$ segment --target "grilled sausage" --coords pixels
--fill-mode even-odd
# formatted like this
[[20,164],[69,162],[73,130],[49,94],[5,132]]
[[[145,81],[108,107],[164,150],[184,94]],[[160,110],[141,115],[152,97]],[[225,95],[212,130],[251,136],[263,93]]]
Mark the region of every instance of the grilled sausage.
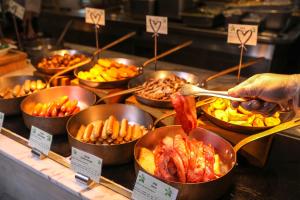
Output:
[[129,141],[131,140],[132,136],[133,126],[129,125],[128,124],[127,134],[124,138],[124,140],[128,142]]
[[24,84],[24,89],[26,94],[30,92],[31,83],[30,80],[26,80]]
[[49,104],[48,103],[44,103],[46,104],[43,104],[41,111],[39,114],[40,117],[45,117],[46,116]]
[[60,109],[61,111],[62,112],[66,112],[71,103],[69,100],[67,101],[62,105]]
[[36,81],[31,81],[30,84],[30,89],[31,91],[35,91],[37,89],[37,85]]
[[16,87],[13,88],[13,95],[16,97],[18,97],[20,93],[21,89],[21,86],[18,84],[14,86]]
[[116,139],[117,139],[119,134],[120,128],[120,124],[118,120],[115,120],[113,126],[113,133],[111,137],[111,138],[115,140]]
[[108,120],[107,119],[104,123],[103,130],[102,128],[101,138],[104,140],[108,138],[107,131],[108,124]]
[[91,134],[93,130],[94,126],[91,122],[90,124],[88,124],[84,132],[83,139],[84,142],[88,142],[90,139]]
[[76,138],[77,140],[81,141],[84,133],[85,132],[85,128],[87,128],[83,125],[81,125],[77,133]]
[[60,97],[56,102],[56,105],[57,109],[60,109],[62,106],[63,105],[69,100],[68,96],[64,96]]
[[99,135],[100,136],[104,123],[103,125],[103,121],[100,120],[96,120],[98,121],[93,122],[94,127],[91,135],[91,142],[92,140],[94,142],[98,140]]
[[142,136],[142,132],[140,126],[135,124],[133,130],[132,140],[135,140],[141,137]]
[[36,87],[39,91],[40,90],[42,89],[46,86],[45,85],[41,80],[37,80],[36,84],[37,82]]
[[114,116],[111,115],[108,119],[108,123],[106,131],[107,130],[106,134],[107,132],[107,135],[112,135],[113,131],[114,121],[116,121]]
[[128,120],[126,119],[122,119],[121,124],[120,132],[119,133],[119,137],[123,138],[124,137],[127,135],[128,124]]
[[32,114],[34,116],[38,116],[40,113],[42,109],[43,105],[44,104],[38,103],[37,103],[34,108]]

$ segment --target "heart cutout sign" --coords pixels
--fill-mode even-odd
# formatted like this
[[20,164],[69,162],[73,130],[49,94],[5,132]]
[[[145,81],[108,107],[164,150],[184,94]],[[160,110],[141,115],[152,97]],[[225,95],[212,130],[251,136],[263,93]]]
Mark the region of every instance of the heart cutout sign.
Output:
[[100,22],[102,15],[99,13],[90,12],[90,17],[93,23],[98,25]]
[[252,32],[251,30],[243,31],[239,29],[238,29],[236,33],[237,33],[237,36],[241,44],[246,45],[249,40],[250,40],[252,36]]
[[85,10],[86,14],[85,15],[85,19],[86,23],[88,23],[98,25],[104,26],[105,24],[105,10],[101,9],[90,8],[86,8]]
[[150,19],[150,25],[154,33],[158,33],[161,27],[162,23],[161,21]]

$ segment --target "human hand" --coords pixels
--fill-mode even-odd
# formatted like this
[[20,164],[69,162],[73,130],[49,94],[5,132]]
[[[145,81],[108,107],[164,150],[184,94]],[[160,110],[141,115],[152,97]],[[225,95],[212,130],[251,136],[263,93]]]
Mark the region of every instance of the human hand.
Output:
[[292,109],[296,109],[299,101],[300,81],[300,75],[284,75],[278,74],[267,73],[263,74],[258,74],[251,77],[245,81],[235,87],[228,90],[229,95],[234,97],[249,98],[249,101],[243,102],[242,103],[234,102],[232,104],[233,107],[237,107],[239,104],[246,109],[250,111],[257,112],[261,113],[265,115],[271,115],[280,109],[287,110]]

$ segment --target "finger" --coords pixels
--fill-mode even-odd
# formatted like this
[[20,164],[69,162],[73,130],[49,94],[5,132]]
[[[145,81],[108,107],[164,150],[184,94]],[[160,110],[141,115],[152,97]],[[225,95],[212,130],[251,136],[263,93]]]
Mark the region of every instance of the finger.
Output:
[[235,101],[231,101],[231,106],[234,108],[238,108],[240,104],[240,102]]
[[228,94],[231,96],[236,97],[254,97],[258,96],[258,95],[260,91],[258,88],[252,85],[248,85],[248,86],[232,88],[228,90]]
[[264,115],[269,116],[273,115],[278,109],[279,108],[278,105],[279,104],[267,102],[264,102],[262,106],[259,110],[257,110],[255,111]]
[[245,101],[247,102],[241,102],[240,105],[247,110],[252,111],[258,110],[261,109],[262,105],[263,107],[263,102],[259,100],[255,99],[256,100]]

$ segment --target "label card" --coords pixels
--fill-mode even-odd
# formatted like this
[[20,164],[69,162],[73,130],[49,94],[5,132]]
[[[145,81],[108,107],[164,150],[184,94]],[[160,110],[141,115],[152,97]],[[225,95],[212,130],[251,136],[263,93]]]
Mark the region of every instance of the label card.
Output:
[[0,130],[3,126],[4,118],[4,113],[0,112]]
[[51,145],[53,136],[46,132],[34,126],[32,126],[30,134],[29,142],[29,146],[35,149],[36,149],[45,155],[48,155],[48,153],[50,150]]
[[105,24],[105,10],[101,9],[89,8],[85,8],[85,22],[88,23],[98,25],[104,26]]
[[9,0],[8,5],[8,11],[22,20],[23,20],[25,11],[25,8],[19,4],[12,0]]
[[101,175],[102,169],[102,159],[98,157],[83,151],[76,148],[72,147],[71,164],[71,166],[72,170],[83,175],[88,177],[94,181],[98,183],[99,183]]
[[175,188],[141,171],[139,171],[135,185],[133,190],[132,199],[137,200],[174,200],[177,198],[178,190]]
[[146,31],[152,33],[164,34],[168,34],[168,18],[166,17],[157,16],[153,16],[147,15],[146,18]]
[[231,24],[230,24],[228,26],[228,33],[227,42],[229,43],[238,44],[251,45],[255,46],[257,44],[258,26],[252,25]]

